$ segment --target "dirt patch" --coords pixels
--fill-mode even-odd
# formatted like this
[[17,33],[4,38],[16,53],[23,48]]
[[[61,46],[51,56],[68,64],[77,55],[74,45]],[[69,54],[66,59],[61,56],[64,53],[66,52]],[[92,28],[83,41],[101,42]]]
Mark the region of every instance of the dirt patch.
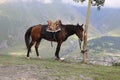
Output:
[[10,66],[0,65],[0,80],[57,80],[60,78],[58,77],[49,75],[49,70],[41,69],[43,70],[38,69],[36,65],[24,65]]
[[[34,65],[29,64],[31,65],[26,64],[28,65],[0,65],[0,80],[76,80],[76,76],[72,75],[67,76],[63,75],[61,76],[62,73],[53,69],[50,69],[46,68],[48,69],[42,68],[38,67],[40,66]],[[86,80],[85,78],[84,80]]]

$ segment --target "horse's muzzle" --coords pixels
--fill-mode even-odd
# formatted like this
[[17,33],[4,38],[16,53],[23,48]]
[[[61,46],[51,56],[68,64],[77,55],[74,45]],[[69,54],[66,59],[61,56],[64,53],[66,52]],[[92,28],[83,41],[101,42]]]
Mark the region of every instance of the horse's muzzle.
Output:
[[79,40],[81,40],[81,43],[84,39],[83,38]]

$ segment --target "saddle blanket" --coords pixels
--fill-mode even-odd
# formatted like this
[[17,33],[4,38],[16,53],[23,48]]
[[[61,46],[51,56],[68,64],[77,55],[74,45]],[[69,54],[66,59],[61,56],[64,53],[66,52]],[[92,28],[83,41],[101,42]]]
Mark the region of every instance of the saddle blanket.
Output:
[[59,28],[55,30],[54,31],[48,28],[47,27],[46,31],[51,32],[57,32],[61,30],[61,28]]

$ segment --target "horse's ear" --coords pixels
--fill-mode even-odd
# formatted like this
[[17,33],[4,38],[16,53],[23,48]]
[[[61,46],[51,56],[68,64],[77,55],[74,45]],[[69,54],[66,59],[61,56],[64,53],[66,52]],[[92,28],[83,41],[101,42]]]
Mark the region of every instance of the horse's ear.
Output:
[[77,23],[77,26],[79,26],[79,23]]
[[81,24],[82,28],[84,24]]

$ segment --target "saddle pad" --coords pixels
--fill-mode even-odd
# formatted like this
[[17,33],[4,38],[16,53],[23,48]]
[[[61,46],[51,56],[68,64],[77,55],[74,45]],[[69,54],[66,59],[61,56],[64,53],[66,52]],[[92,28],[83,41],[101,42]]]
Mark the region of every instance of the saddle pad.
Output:
[[47,27],[46,31],[51,32],[57,32],[61,30],[61,28],[56,29],[55,31],[51,30],[48,28]]

